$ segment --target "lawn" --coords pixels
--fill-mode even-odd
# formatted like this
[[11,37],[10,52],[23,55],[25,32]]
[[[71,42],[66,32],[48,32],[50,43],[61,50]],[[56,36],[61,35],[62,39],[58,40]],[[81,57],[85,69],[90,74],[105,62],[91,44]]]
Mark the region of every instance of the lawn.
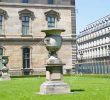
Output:
[[73,94],[69,94],[53,95],[40,95],[35,93],[38,92],[39,92],[39,88],[41,84],[45,81],[45,77],[40,77],[22,78],[12,78],[12,80],[10,81],[0,81],[0,100],[110,100],[110,78],[100,78],[84,76],[81,77],[76,75],[77,76],[69,76],[64,77],[64,81],[68,83],[70,86],[72,91],[74,91],[74,93]]

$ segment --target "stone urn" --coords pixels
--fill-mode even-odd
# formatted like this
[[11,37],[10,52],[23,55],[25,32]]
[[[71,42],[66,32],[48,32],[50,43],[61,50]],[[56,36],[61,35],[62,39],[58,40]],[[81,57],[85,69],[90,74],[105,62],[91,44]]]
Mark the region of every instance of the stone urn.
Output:
[[62,37],[60,36],[61,32],[63,32],[66,30],[62,29],[49,29],[47,30],[42,30],[42,32],[45,32],[46,36],[45,35],[44,41],[46,48],[48,51],[49,52],[48,55],[47,63],[45,64],[46,70],[46,82],[43,83],[40,87],[40,94],[57,94],[70,93],[70,88],[68,84],[63,82],[63,65],[65,65],[60,59],[59,57],[58,59],[57,51],[61,48],[62,42]]
[[62,37],[60,36],[61,32],[62,32],[66,31],[62,29],[53,29],[49,30],[42,30],[42,32],[45,32],[46,36],[44,40],[45,45],[47,50],[48,50],[49,54],[49,59],[47,60],[47,64],[59,64],[60,63],[61,64],[62,63],[60,59],[58,57],[56,52],[61,48],[62,42]]
[[7,65],[9,60],[8,57],[9,56],[3,56],[2,59],[2,64],[4,65],[2,69],[2,73],[1,80],[10,80],[11,78],[10,79],[10,74],[8,72],[9,68],[5,65]]

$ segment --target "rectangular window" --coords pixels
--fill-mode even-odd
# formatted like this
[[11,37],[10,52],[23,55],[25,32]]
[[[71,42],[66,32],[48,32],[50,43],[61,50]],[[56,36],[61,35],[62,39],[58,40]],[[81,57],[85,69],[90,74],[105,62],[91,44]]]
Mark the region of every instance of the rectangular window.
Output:
[[55,17],[53,16],[48,16],[48,27],[51,27],[49,28],[54,27],[55,27]]
[[3,55],[3,50],[4,49],[0,48],[0,56]]
[[3,67],[2,60],[3,52],[3,48],[0,48],[0,71]]
[[22,35],[28,35],[29,33],[29,21],[30,17],[28,16],[22,16]]
[[30,49],[28,48],[23,48],[23,68],[30,68]]
[[4,16],[0,15],[0,34],[2,34],[3,26],[3,17]]
[[48,4],[53,4],[53,0],[48,0]]
[[22,0],[22,3],[28,3],[30,1],[26,0]]

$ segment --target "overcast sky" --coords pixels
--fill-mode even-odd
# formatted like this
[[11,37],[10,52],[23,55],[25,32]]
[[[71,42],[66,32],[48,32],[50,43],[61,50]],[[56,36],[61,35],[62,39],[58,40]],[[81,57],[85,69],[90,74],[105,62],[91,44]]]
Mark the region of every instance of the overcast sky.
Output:
[[83,30],[85,27],[87,25],[97,20],[98,20],[98,19],[110,14],[110,0],[76,0],[76,27],[77,31],[76,29],[77,34],[79,34],[79,32]]

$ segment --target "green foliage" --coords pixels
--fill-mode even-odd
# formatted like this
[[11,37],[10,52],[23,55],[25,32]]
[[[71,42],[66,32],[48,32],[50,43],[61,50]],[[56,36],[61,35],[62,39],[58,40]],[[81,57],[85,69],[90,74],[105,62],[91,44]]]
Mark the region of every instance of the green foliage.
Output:
[[45,77],[41,77],[19,78],[12,78],[12,80],[10,81],[0,81],[0,100],[110,100],[110,78],[104,78],[90,77],[90,75],[85,76],[81,75],[76,75],[72,76],[66,76],[63,80],[69,84],[71,88],[74,93],[70,94],[51,95],[40,95],[35,93],[39,92],[40,85],[45,81]]

